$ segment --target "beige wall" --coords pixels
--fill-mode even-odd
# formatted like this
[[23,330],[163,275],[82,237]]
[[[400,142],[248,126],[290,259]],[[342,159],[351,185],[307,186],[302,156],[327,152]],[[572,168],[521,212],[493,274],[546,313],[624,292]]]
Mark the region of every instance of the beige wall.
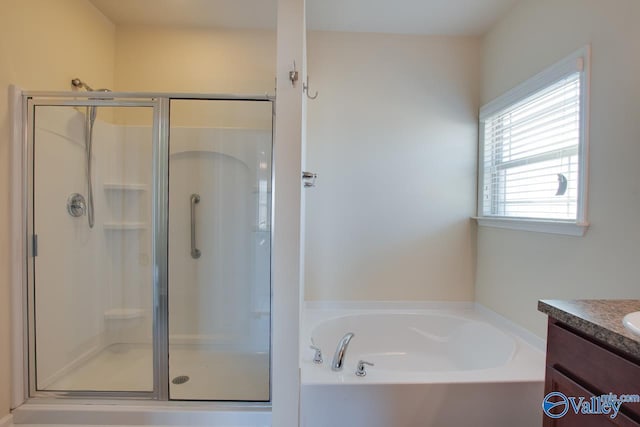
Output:
[[[275,94],[276,32],[268,30],[229,30],[119,26],[117,30],[116,69],[116,88],[120,91],[175,92],[241,94]],[[172,123],[184,126],[232,127],[271,129],[271,119],[267,117],[265,122],[262,106],[256,104],[212,103],[194,103],[194,108],[177,110],[172,116]],[[127,125],[135,122],[135,118],[129,117],[126,121]]]
[[319,98],[308,103],[307,169],[320,174],[317,187],[306,191],[306,235],[305,292],[307,300],[473,300],[474,240],[469,218],[475,213],[475,164],[479,97],[480,39],[350,33],[311,32],[308,36],[308,64],[312,91],[319,90]]
[[114,82],[115,27],[85,0],[5,0],[0,3],[0,306],[0,417],[9,412],[10,374],[9,303],[10,299],[9,268],[10,207],[9,203],[10,179],[10,117],[8,109],[8,85],[15,84],[28,90],[69,90],[71,78],[78,76],[97,86],[112,86]]
[[[60,0],[55,3],[47,0],[11,0],[0,4],[0,86],[7,88],[12,83],[29,90],[71,90],[70,78],[80,77],[95,88],[105,87],[121,91],[194,92],[256,94],[274,93],[275,81],[276,31],[246,30],[209,30],[116,27],[86,0]],[[0,324],[0,416],[9,411],[9,396],[10,345],[9,336],[9,203],[0,203],[0,225],[5,231],[0,234]],[[227,104],[204,108],[204,104],[185,113],[185,109],[177,109],[173,117],[180,126],[194,126],[244,127],[271,129],[271,118],[264,115],[264,105]],[[10,190],[8,93],[6,89],[0,93],[0,163],[0,200],[8,200]],[[119,114],[120,121],[136,125],[140,118],[134,113],[125,115]],[[111,115],[106,111],[101,114],[102,120]]]
[[636,0],[525,0],[517,5],[483,40],[483,103],[489,101],[529,77],[588,43],[592,45],[591,117],[589,212],[590,230],[581,238],[485,228],[479,228],[476,293],[477,301],[544,337],[546,317],[536,311],[537,300],[547,298],[640,298],[640,223],[637,216],[640,211],[640,127],[638,119],[640,108],[640,59],[637,54],[640,37],[640,3]]

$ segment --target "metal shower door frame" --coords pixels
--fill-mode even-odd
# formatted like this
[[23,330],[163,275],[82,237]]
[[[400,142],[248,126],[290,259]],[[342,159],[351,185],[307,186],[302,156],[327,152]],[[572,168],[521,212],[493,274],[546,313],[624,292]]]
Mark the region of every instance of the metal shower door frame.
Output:
[[[116,399],[120,398],[165,401],[170,401],[169,390],[168,282],[169,174],[169,146],[170,104],[172,100],[245,101],[264,101],[272,103],[272,133],[275,129],[275,96],[265,95],[193,94],[175,93],[97,92],[27,92],[22,94],[24,123],[23,134],[23,178],[24,210],[28,219],[23,229],[25,244],[25,268],[23,281],[25,322],[24,335],[25,398],[63,398],[78,397],[98,399]],[[153,107],[152,168],[152,226],[153,298],[153,391],[38,391],[36,385],[35,313],[34,242],[34,166],[35,106],[108,107]],[[252,407],[269,407],[271,403],[241,402],[214,402],[221,406]],[[275,159],[272,158],[271,229],[273,232],[274,186],[274,175]],[[270,338],[270,354],[273,345]]]
[[[167,261],[168,191],[168,127],[163,125],[162,114],[169,114],[163,110],[169,104],[161,99],[141,96],[119,99],[111,94],[107,97],[91,93],[31,93],[27,92],[23,95],[26,117],[24,168],[27,221],[25,240],[26,253],[27,327],[27,348],[24,352],[27,356],[29,397],[60,397],[121,398],[154,399],[160,400],[163,392],[168,393],[168,384],[163,385],[163,372],[168,377],[168,363],[160,357],[164,349],[168,348],[166,333],[167,316],[163,313],[167,307]],[[36,359],[35,290],[36,282],[34,272],[34,199],[35,179],[34,172],[35,110],[37,106],[62,107],[144,107],[153,109],[152,140],[152,178],[153,182],[152,199],[152,238],[153,282],[153,386],[153,391],[49,391],[37,389],[36,374]]]

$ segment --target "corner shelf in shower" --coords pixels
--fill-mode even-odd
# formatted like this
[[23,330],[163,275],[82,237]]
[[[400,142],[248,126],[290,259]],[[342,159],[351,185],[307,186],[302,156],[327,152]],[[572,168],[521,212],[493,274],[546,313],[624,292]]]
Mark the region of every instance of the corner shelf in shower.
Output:
[[115,191],[147,191],[147,184],[119,183],[103,183],[104,190]]
[[103,227],[105,231],[124,231],[139,230],[143,230],[147,228],[146,223],[140,222],[110,222],[105,224],[104,222]]

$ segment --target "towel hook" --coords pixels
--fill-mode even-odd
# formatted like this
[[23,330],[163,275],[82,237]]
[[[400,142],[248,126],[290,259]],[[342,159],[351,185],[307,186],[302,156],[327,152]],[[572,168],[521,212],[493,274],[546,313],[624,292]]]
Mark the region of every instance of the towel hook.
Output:
[[306,95],[309,99],[314,100],[318,97],[318,92],[317,90],[313,96],[309,95],[309,78],[307,75],[307,81],[305,82],[303,82],[303,90],[306,94]]

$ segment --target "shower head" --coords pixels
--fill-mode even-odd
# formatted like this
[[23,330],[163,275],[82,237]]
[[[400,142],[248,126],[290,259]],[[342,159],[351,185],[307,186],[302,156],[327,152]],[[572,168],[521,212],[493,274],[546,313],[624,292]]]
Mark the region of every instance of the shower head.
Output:
[[72,87],[73,86],[80,89],[82,89],[83,88],[88,91],[93,91],[93,89],[88,85],[78,78],[75,78],[71,80]]
[[94,89],[90,86],[78,78],[75,78],[71,80],[72,87],[73,86],[80,89],[84,88],[86,90],[92,92],[111,92],[111,90],[109,89],[104,88],[98,89]]

